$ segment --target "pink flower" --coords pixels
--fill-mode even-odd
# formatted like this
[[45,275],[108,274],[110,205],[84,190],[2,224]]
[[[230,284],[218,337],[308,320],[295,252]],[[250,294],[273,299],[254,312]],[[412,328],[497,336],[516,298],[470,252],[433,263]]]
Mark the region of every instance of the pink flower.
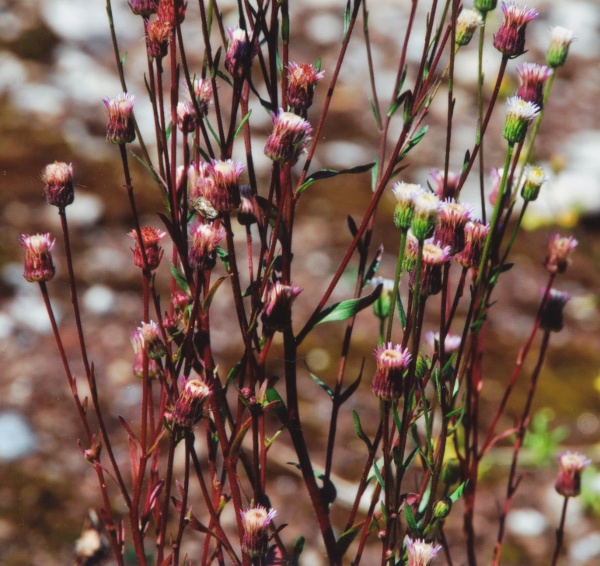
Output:
[[63,208],[72,203],[74,199],[73,170],[72,165],[62,162],[55,162],[46,166],[42,174],[42,180],[45,182],[44,193],[48,203],[59,208]]
[[504,21],[498,32],[494,36],[493,43],[496,48],[507,57],[514,58],[525,52],[525,34],[527,24],[538,16],[537,10],[526,6],[520,7],[514,2],[502,2],[501,6],[504,16]]
[[123,144],[132,142],[135,138],[135,130],[133,118],[133,111],[135,100],[135,96],[127,93],[123,93],[112,99],[104,98],[103,102],[108,112],[107,137],[107,141],[117,144]]
[[419,539],[412,539],[407,537],[406,542],[406,546],[408,557],[408,562],[407,566],[428,566],[438,554],[442,548],[440,545],[435,545],[431,543],[427,543],[425,540]]
[[517,92],[517,96],[536,105],[541,109],[543,108],[544,89],[546,81],[552,73],[551,68],[535,63],[525,62],[517,67],[517,72],[520,78],[521,84]]
[[189,251],[189,260],[190,266],[199,270],[208,270],[213,268],[216,262],[216,250],[219,243],[225,236],[225,231],[222,227],[207,223],[198,223],[190,227],[190,233],[191,241]]
[[411,359],[411,355],[407,349],[402,349],[401,344],[394,345],[390,342],[385,345],[378,346],[374,353],[376,359],[377,367],[371,387],[374,394],[379,398],[383,400],[388,401],[399,399],[403,393],[403,380]]
[[55,273],[55,269],[52,258],[51,251],[55,243],[50,234],[41,234],[29,235],[23,234],[20,238],[20,243],[25,250],[24,272],[23,274],[25,279],[30,282],[44,282],[53,278]]
[[569,451],[558,455],[560,471],[555,484],[555,488],[557,492],[565,497],[571,497],[578,496],[581,492],[581,472],[591,464],[591,460],[578,452],[572,453]]
[[287,286],[278,281],[269,287],[262,317],[262,321],[265,329],[272,332],[284,330],[286,325],[290,323],[291,319],[291,308],[292,304],[296,298],[303,290],[297,286]]
[[318,81],[323,78],[324,72],[318,70],[315,66],[308,64],[291,62],[288,66],[288,74],[287,101],[290,106],[297,109],[304,110],[308,109],[311,105],[313,100],[314,89]]
[[252,505],[245,511],[240,511],[244,530],[242,541],[242,549],[244,553],[253,558],[261,557],[266,555],[268,548],[268,530],[271,522],[277,514],[275,509],[268,510],[264,507],[260,505]]
[[[149,226],[145,226],[140,229],[148,266],[150,270],[156,269],[160,263],[163,254],[163,250],[158,243],[166,236],[166,232]],[[128,233],[135,240],[134,255],[134,264],[138,267],[143,269],[145,267],[143,254],[140,245],[137,232],[133,230]]]
[[292,165],[296,163],[300,155],[308,143],[312,129],[311,125],[301,117],[289,112],[284,112],[281,108],[277,115],[273,115],[273,132],[269,137],[265,146],[264,152],[267,157],[274,161],[283,163],[290,162]]
[[559,234],[555,234],[550,237],[549,241],[548,254],[544,264],[546,269],[549,273],[556,274],[564,273],[571,261],[570,255],[572,250],[577,246],[578,242],[573,236],[563,237]]

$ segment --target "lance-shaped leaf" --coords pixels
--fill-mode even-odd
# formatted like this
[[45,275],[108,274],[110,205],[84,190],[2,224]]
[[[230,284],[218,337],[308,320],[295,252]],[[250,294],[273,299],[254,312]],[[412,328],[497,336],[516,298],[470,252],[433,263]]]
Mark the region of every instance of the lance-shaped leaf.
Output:
[[369,451],[372,449],[372,444],[371,442],[364,432],[361,425],[360,418],[356,410],[352,410],[352,415],[354,426],[355,431],[358,437],[366,444]]
[[356,174],[368,171],[375,165],[375,162],[371,162],[366,164],[360,165],[350,168],[341,170],[329,169],[328,168],[320,170],[310,175],[296,191],[297,197],[316,181],[333,177],[344,174]]
[[362,525],[353,526],[341,535],[336,542],[336,546],[338,551],[338,556],[344,556],[351,544],[354,540],[356,536],[362,529]]
[[325,309],[321,312],[317,321],[314,326],[317,326],[326,322],[343,321],[349,319],[362,310],[373,304],[379,297],[382,291],[383,285],[379,284],[371,294],[364,297],[342,301],[331,306]]

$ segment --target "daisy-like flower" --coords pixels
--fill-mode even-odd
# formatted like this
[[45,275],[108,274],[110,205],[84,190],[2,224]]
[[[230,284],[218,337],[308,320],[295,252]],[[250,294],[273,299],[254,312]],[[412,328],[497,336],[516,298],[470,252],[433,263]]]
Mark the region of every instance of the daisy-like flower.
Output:
[[201,118],[207,115],[209,106],[213,99],[213,88],[210,79],[196,78],[193,83],[193,95],[196,99],[199,107]]
[[541,109],[543,108],[544,89],[545,83],[552,73],[551,69],[547,66],[529,62],[525,62],[520,65],[516,69],[520,79],[521,84],[517,92],[517,96],[536,105]]
[[547,62],[551,68],[555,69],[564,64],[568,55],[568,52],[570,45],[574,39],[573,31],[559,26],[551,28],[550,45],[547,54]]
[[578,496],[581,492],[581,472],[591,464],[591,460],[579,452],[572,452],[568,451],[558,455],[560,471],[555,484],[555,488],[557,492],[565,497],[571,497]]
[[465,235],[465,246],[461,252],[455,255],[453,259],[464,267],[477,269],[481,261],[485,242],[489,229],[489,224],[483,224],[477,221],[468,221],[465,225],[464,229]]
[[285,163],[289,162],[294,165],[305,148],[309,140],[312,132],[312,128],[309,122],[293,113],[284,112],[281,108],[277,115],[273,115],[273,130],[266,143],[264,152],[267,157],[276,162]]
[[577,246],[578,242],[576,239],[571,236],[563,237],[558,234],[554,234],[549,238],[548,254],[544,263],[546,270],[550,273],[555,274],[564,273],[566,270],[571,260],[570,256],[573,249]]
[[376,360],[377,367],[371,387],[374,394],[380,399],[387,401],[392,401],[400,398],[403,393],[403,384],[404,376],[409,366],[411,355],[407,349],[402,349],[401,344],[394,345],[390,342],[376,348],[374,353]]
[[[442,269],[443,265],[449,262],[451,258],[450,250],[449,246],[442,247],[436,243],[428,242],[423,245],[423,250],[420,287],[419,292],[422,297],[434,295],[440,292],[442,288]],[[409,282],[413,289],[416,284],[416,271],[411,271]]]
[[439,210],[441,206],[441,203],[435,194],[425,192],[415,199],[414,208],[414,214],[411,228],[413,233],[418,240],[424,240],[432,235],[438,221]]
[[[148,266],[151,271],[155,269],[159,266],[163,253],[163,249],[159,246],[160,241],[166,236],[166,232],[149,226],[145,226],[140,229]],[[131,230],[128,235],[135,240],[135,246],[133,250],[134,256],[134,264],[138,267],[143,269],[145,267],[143,254],[141,249],[136,230]]]
[[167,55],[168,49],[168,40],[172,32],[172,25],[167,21],[158,19],[152,22],[146,21],[145,24],[146,46],[148,57],[155,59],[161,59]]
[[407,537],[406,542],[406,548],[408,556],[408,562],[407,566],[428,566],[443,548],[439,545],[434,545],[433,543],[429,543],[422,539],[412,539]]
[[403,182],[398,182],[393,185],[392,191],[397,201],[393,216],[393,220],[396,227],[401,230],[408,230],[412,224],[414,213],[415,202],[418,197],[425,192],[422,185]]
[[254,52],[254,48],[249,39],[247,32],[240,28],[232,29],[228,28],[227,32],[229,40],[225,57],[225,67],[233,77],[241,78],[244,75],[246,70],[249,69]]
[[[542,306],[540,314],[540,328],[546,331],[555,332],[559,332],[564,327],[564,316],[563,314],[564,308],[571,297],[568,293],[559,291],[555,289],[551,289],[545,301]],[[540,292],[544,293],[543,288]]]
[[521,7],[514,2],[502,2],[501,7],[504,16],[504,20],[498,32],[494,35],[493,42],[494,46],[504,55],[510,58],[514,58],[519,56],[525,52],[525,35],[527,24],[537,17],[538,13],[536,9],[525,6]]
[[209,397],[211,393],[209,386],[201,379],[192,379],[186,381],[184,386],[170,414],[170,421],[183,428],[190,428],[197,424],[203,414],[203,405]]
[[510,143],[519,143],[523,141],[525,137],[529,123],[538,116],[540,109],[536,104],[523,99],[518,96],[507,98],[506,105],[506,114],[505,123],[503,131],[503,137]]
[[191,240],[188,254],[190,267],[200,270],[210,270],[216,265],[216,250],[219,243],[226,235],[224,229],[208,223],[198,223],[190,227],[190,236]]
[[458,46],[465,46],[469,44],[477,28],[483,26],[483,19],[479,10],[475,9],[463,9],[457,17],[456,26],[455,41]]
[[133,111],[135,100],[135,96],[127,93],[123,93],[112,99],[104,98],[103,101],[108,113],[107,136],[106,134],[107,141],[117,144],[131,143],[135,138],[135,132],[133,116]]
[[212,182],[205,182],[202,190],[203,196],[209,200],[216,211],[223,212],[228,212],[237,208],[240,203],[239,179],[243,169],[243,163],[229,160],[212,160],[206,169],[206,176],[211,178]]
[[144,344],[148,357],[153,360],[157,360],[163,357],[167,351],[160,334],[160,330],[157,323],[151,320],[149,323],[142,322],[138,330],[144,342]]
[[270,524],[277,514],[276,510],[272,509],[268,510],[264,507],[260,505],[252,505],[244,511],[240,511],[244,530],[242,541],[242,551],[252,558],[265,556],[268,550],[268,544],[269,538],[268,531]]
[[63,208],[72,203],[74,199],[73,170],[72,165],[62,162],[55,162],[46,166],[42,174],[42,179],[45,184],[44,192],[47,202],[51,205]]
[[444,171],[434,169],[430,171],[430,176],[433,182],[432,187],[433,191],[442,202],[448,199],[456,199],[458,186],[460,179],[460,173],[453,172],[449,171],[446,180],[444,175]]
[[[445,338],[444,343],[444,350],[447,355],[456,351],[457,351],[460,346],[462,340],[461,336],[448,333]],[[432,332],[430,331],[425,334],[425,342],[430,349],[431,353],[433,354],[439,351],[440,340],[440,336],[439,332]]]
[[543,169],[541,167],[537,166],[528,165],[525,170],[524,177],[524,182],[521,191],[521,195],[525,201],[533,201],[537,199],[542,185],[546,179]]
[[283,331],[285,327],[291,320],[291,308],[292,304],[296,298],[303,290],[297,286],[287,286],[278,281],[269,286],[262,316],[262,321],[265,329],[271,332],[279,331]]
[[48,232],[44,234],[27,235],[25,234],[21,235],[19,241],[21,245],[25,250],[24,270],[23,275],[26,280],[30,282],[39,282],[51,280],[55,274],[55,269],[52,258],[51,251],[55,244],[55,241]]
[[449,246],[452,255],[462,250],[465,244],[464,227],[468,220],[470,220],[473,213],[473,209],[471,205],[458,203],[452,200],[449,200],[442,203],[439,214],[438,224],[435,233],[434,240],[441,246]]
[[317,69],[314,65],[310,64],[291,62],[288,66],[288,76],[287,101],[290,107],[302,110],[306,110],[312,105],[314,90],[317,82],[324,77],[324,72]]

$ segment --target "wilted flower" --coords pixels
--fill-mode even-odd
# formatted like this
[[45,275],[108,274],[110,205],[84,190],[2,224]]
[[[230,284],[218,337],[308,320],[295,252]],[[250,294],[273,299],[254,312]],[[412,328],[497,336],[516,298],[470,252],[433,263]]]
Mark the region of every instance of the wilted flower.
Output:
[[190,235],[191,241],[189,249],[189,262],[190,266],[199,270],[210,270],[216,265],[216,252],[218,244],[226,235],[224,229],[213,224],[202,223],[198,223],[190,227]]
[[289,112],[284,112],[281,108],[277,115],[273,115],[273,122],[274,128],[266,143],[264,151],[265,155],[272,160],[278,162],[285,163],[289,162],[294,165],[309,141],[312,130],[310,123],[301,117]]
[[510,143],[519,143],[523,141],[525,137],[529,123],[539,114],[540,109],[536,104],[527,101],[517,96],[507,99],[506,105],[506,114],[505,123],[503,131],[503,137]]
[[203,412],[203,405],[210,395],[210,387],[201,379],[191,379],[186,382],[169,416],[171,421],[181,427],[186,428],[192,428],[202,418]]
[[406,543],[406,548],[408,556],[408,562],[407,566],[428,566],[438,554],[442,548],[440,545],[435,545],[432,543],[428,543],[424,540],[420,539],[412,539],[407,536]]
[[147,53],[150,58],[159,59],[165,57],[168,51],[168,40],[172,32],[172,26],[168,21],[164,21],[159,19],[152,22],[145,22],[146,44]]
[[564,273],[566,270],[571,260],[570,255],[571,251],[577,246],[578,242],[576,239],[571,236],[563,237],[558,234],[553,234],[549,240],[548,255],[544,263],[546,269],[549,273],[556,274]]
[[55,242],[49,233],[30,235],[22,234],[19,240],[21,245],[25,250],[24,271],[23,275],[26,280],[30,282],[38,282],[47,281],[53,278],[55,273],[55,269],[52,258],[51,251],[54,246]]
[[517,96],[538,106],[540,110],[543,108],[544,90],[545,83],[552,73],[551,68],[531,62],[526,62],[519,65],[516,69],[520,79],[521,84],[517,92]]
[[551,289],[546,299],[542,305],[540,315],[540,328],[546,331],[558,332],[563,329],[564,321],[563,312],[565,306],[571,297],[568,293],[559,291],[555,289]]
[[560,471],[555,484],[555,488],[557,492],[565,497],[571,497],[578,496],[581,492],[581,472],[591,464],[591,460],[585,456],[578,452],[573,452],[568,451],[558,455]]
[[527,24],[538,16],[537,10],[526,6],[522,7],[518,6],[515,2],[502,2],[501,6],[504,16],[504,21],[498,32],[494,35],[493,42],[494,46],[505,56],[511,58],[517,57],[525,52],[525,35]]
[[[149,226],[145,226],[140,229],[148,266],[150,270],[156,269],[159,265],[163,254],[163,250],[158,243],[166,236],[166,232]],[[128,233],[135,241],[135,246],[133,250],[134,256],[134,264],[138,267],[143,269],[145,266],[143,253],[138,238],[137,230],[133,230]]]
[[570,45],[574,39],[573,31],[559,26],[556,26],[551,29],[550,45],[547,54],[547,62],[554,70],[565,63]]
[[373,380],[371,388],[374,394],[380,399],[387,401],[399,399],[403,393],[403,383],[405,374],[409,366],[411,356],[408,349],[402,349],[401,344],[394,345],[390,342],[376,348],[374,353],[376,360],[377,368]]
[[469,44],[477,28],[483,26],[483,19],[480,12],[476,9],[463,9],[457,17],[455,39],[456,44],[460,46],[465,46]]
[[301,293],[302,289],[297,286],[287,286],[278,281],[269,286],[262,316],[262,321],[265,328],[272,332],[284,330],[286,325],[291,321],[291,306],[297,296]]
[[528,165],[525,170],[525,177],[523,186],[521,190],[521,195],[525,201],[533,201],[537,199],[542,185],[545,180],[544,170],[541,167]]
[[73,170],[72,165],[62,162],[55,162],[46,166],[42,174],[42,179],[45,184],[44,192],[47,202],[51,205],[63,208],[72,203],[74,199]]
[[308,64],[291,62],[288,66],[288,73],[287,102],[293,108],[304,110],[308,109],[311,105],[313,100],[314,89],[318,81],[323,78],[324,72],[318,70],[315,66]]
[[268,532],[269,526],[277,513],[274,509],[268,510],[264,507],[259,505],[252,505],[245,511],[240,511],[244,528],[244,532],[242,540],[242,549],[244,553],[253,558],[265,556],[267,552],[269,539]]
[[135,138],[135,130],[133,116],[133,109],[136,98],[132,95],[127,93],[123,93],[112,99],[104,98],[103,102],[108,112],[107,141],[117,144],[123,144],[132,142]]
[[192,102],[185,100],[187,101],[182,101],[177,104],[177,123],[178,127],[183,133],[188,134],[194,132],[197,121],[197,117],[195,108]]
[[392,191],[397,201],[393,216],[393,220],[396,227],[401,230],[408,230],[412,224],[414,213],[415,202],[417,198],[425,192],[422,185],[403,182],[398,182],[393,185]]

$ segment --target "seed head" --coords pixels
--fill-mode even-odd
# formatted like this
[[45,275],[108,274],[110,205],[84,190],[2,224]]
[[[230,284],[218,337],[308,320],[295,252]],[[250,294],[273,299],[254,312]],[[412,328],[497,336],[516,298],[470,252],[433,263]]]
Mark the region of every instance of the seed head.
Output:
[[203,406],[210,395],[210,387],[201,379],[191,379],[186,382],[172,410],[169,415],[173,423],[183,428],[192,428],[202,418],[203,412]]
[[62,162],[55,162],[46,166],[42,173],[42,179],[45,184],[44,191],[44,195],[49,204],[60,208],[64,208],[72,203],[74,199],[73,170],[72,165]]
[[396,227],[401,230],[408,230],[412,224],[414,213],[415,202],[419,196],[426,192],[421,185],[403,182],[399,182],[394,184],[392,191],[397,201],[393,216],[393,220]]
[[537,10],[526,6],[520,7],[514,2],[502,2],[501,6],[504,16],[504,20],[498,32],[494,35],[493,42],[494,46],[506,57],[513,58],[517,57],[525,52],[525,35],[527,24],[538,16]]
[[458,46],[465,46],[469,44],[477,28],[483,26],[483,19],[480,12],[476,9],[463,9],[457,18],[456,25],[455,41]]
[[[166,236],[166,232],[149,226],[145,226],[140,229],[149,270],[155,270],[159,265],[163,254],[163,250],[159,244],[160,240]],[[138,267],[143,269],[145,267],[143,253],[138,238],[137,230],[133,230],[128,233],[135,241],[135,246],[133,250],[134,256],[134,264]]]
[[555,484],[555,488],[557,492],[565,497],[571,497],[578,496],[581,492],[581,472],[591,464],[591,460],[579,452],[573,452],[568,451],[558,455],[560,471]]
[[394,345],[390,342],[385,345],[378,346],[374,353],[376,360],[377,367],[371,387],[374,394],[380,399],[387,401],[391,401],[399,399],[403,393],[403,381],[411,359],[411,355],[407,349],[403,350],[401,344]]
[[242,551],[252,558],[264,557],[267,553],[269,540],[268,531],[271,522],[277,514],[276,510],[272,509],[268,510],[264,507],[259,505],[252,505],[245,511],[240,511],[244,530],[242,541]]
[[107,141],[117,144],[131,143],[135,138],[135,132],[133,116],[133,111],[135,100],[133,95],[127,93],[123,93],[112,99],[107,98],[103,99],[104,104],[108,112]]
[[288,76],[287,101],[290,107],[300,110],[306,110],[312,105],[314,90],[317,82],[324,77],[324,72],[319,70],[311,64],[299,63],[291,62],[288,66]]
[[565,306],[571,297],[568,293],[559,291],[555,289],[551,289],[546,299],[542,305],[540,316],[540,328],[546,331],[555,332],[559,332],[564,327],[564,319],[563,312]]
[[519,65],[516,69],[520,79],[521,84],[517,92],[517,96],[538,106],[541,111],[543,107],[544,89],[545,83],[552,73],[551,69],[546,66],[534,63],[526,62]]
[[568,55],[568,52],[570,45],[575,38],[574,37],[573,31],[559,26],[556,26],[551,29],[550,45],[547,54],[547,62],[551,68],[555,69],[564,64]]
[[407,566],[428,566],[438,554],[442,548],[440,545],[435,545],[432,543],[428,543],[422,539],[412,539],[407,537],[406,542],[406,546],[408,557],[408,562]]
[[570,255],[572,250],[577,246],[578,242],[576,239],[571,236],[563,237],[558,234],[554,234],[549,238],[548,256],[547,256],[544,264],[546,269],[549,273],[556,274],[564,273],[571,261]]
[[52,258],[51,251],[55,243],[50,234],[40,234],[31,235],[22,234],[19,240],[21,245],[25,250],[24,271],[23,275],[26,280],[30,282],[36,282],[49,281],[54,277],[55,269]]
[[312,128],[309,122],[297,115],[280,109],[277,115],[273,115],[273,131],[269,137],[265,146],[264,152],[267,157],[276,162],[285,163],[289,162],[294,166],[310,139]]
[[522,99],[518,95],[507,99],[506,106],[506,115],[503,136],[509,143],[519,143],[523,141],[525,137],[529,123],[539,114],[540,109],[536,104]]
[[218,227],[213,224],[207,223],[198,223],[190,226],[190,236],[191,240],[189,250],[189,263],[191,267],[200,270],[210,270],[216,265],[216,250],[219,243],[226,235],[225,230],[220,226]]

